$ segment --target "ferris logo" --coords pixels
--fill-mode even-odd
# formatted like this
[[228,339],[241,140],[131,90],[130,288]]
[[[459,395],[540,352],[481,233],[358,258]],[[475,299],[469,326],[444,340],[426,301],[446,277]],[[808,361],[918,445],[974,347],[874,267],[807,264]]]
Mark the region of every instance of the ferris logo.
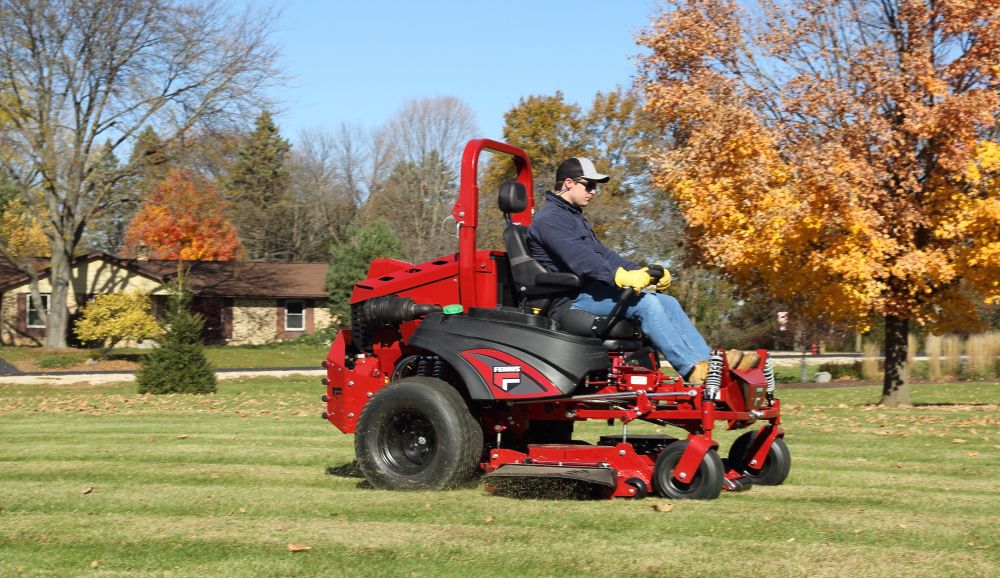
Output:
[[493,369],[493,385],[506,392],[520,384],[521,380],[521,366],[495,366]]

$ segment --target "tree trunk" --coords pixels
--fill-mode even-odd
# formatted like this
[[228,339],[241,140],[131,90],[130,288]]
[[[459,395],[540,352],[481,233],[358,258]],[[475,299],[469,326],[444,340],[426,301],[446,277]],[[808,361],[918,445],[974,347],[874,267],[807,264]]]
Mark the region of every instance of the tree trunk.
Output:
[[46,326],[46,347],[63,348],[67,347],[68,314],[68,290],[70,285],[71,271],[71,256],[67,255],[62,244],[58,243],[52,243],[53,249],[50,264],[50,276],[51,290],[49,308]]
[[891,315],[885,318],[885,362],[883,392],[880,405],[893,407],[910,405],[910,401],[907,383],[909,370],[907,360],[908,334],[909,320]]

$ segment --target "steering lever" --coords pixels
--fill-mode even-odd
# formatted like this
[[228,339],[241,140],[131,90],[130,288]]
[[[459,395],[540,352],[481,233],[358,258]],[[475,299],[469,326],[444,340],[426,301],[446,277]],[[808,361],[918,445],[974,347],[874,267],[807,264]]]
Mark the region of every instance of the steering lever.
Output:
[[[622,289],[617,301],[609,314],[600,322],[594,327],[594,332],[600,339],[605,339],[610,329],[622,317],[627,306],[627,302],[635,292],[633,288],[627,287]],[[662,266],[658,265],[648,265],[647,271],[651,278],[653,284],[663,276],[664,270]]]

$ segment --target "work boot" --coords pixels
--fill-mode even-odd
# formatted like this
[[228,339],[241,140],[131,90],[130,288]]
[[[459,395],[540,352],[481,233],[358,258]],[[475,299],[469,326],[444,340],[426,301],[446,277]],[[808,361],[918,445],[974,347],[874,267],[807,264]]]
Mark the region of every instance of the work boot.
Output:
[[703,384],[708,375],[709,365],[709,360],[703,360],[696,363],[695,365],[686,377],[685,381],[692,384]]
[[756,367],[758,366],[761,360],[760,355],[753,351],[748,351],[746,352],[741,352],[741,360],[735,365],[730,364],[733,369],[744,370]]
[[737,369],[743,358],[744,352],[740,350],[736,349],[731,349],[726,351],[725,355],[728,363],[728,367],[732,369]]

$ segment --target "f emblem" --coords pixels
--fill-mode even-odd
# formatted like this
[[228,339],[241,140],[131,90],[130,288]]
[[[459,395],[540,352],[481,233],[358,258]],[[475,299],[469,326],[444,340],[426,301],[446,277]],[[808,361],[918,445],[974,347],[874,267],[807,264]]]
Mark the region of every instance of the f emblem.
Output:
[[506,393],[521,383],[521,366],[495,366],[493,369],[493,385]]

